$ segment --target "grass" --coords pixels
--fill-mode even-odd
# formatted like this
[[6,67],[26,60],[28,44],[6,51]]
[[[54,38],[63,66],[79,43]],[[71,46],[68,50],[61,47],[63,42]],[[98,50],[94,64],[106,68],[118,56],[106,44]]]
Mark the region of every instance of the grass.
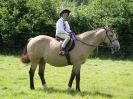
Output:
[[71,66],[60,68],[49,66],[47,63],[46,68],[45,76],[48,87],[47,90],[44,91],[42,88],[40,79],[38,75],[38,67],[35,73],[35,80],[34,78],[35,86],[36,90],[30,90],[29,85],[29,77],[28,73],[30,66],[26,66],[20,62],[20,60],[18,56],[14,56],[10,55],[6,56],[7,55],[0,55],[0,99],[45,99],[96,99],[133,99],[133,61],[129,60],[121,60],[101,59],[97,58],[93,59],[88,59],[85,64],[82,65],[81,72],[81,92],[76,92],[75,89],[75,80],[72,87],[72,90],[67,90],[67,86],[69,79],[71,70]]

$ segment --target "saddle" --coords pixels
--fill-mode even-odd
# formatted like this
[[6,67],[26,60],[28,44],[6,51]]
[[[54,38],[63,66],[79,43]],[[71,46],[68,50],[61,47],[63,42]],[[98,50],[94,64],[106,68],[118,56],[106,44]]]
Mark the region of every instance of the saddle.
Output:
[[[75,46],[75,34],[73,33],[70,34],[70,39],[65,48],[66,54],[65,55],[68,62],[68,65],[71,65],[70,57],[69,53]],[[63,43],[64,39],[60,38],[61,37],[56,36],[56,40],[62,43],[60,45],[60,51],[62,48],[61,47]]]
[[[65,51],[69,53],[69,51],[71,51],[75,46],[75,37],[73,37],[72,33],[70,36],[70,39],[65,48]],[[62,43],[60,45],[60,49],[61,51],[61,47],[63,43],[64,39],[60,38],[61,37],[56,36],[56,40]]]

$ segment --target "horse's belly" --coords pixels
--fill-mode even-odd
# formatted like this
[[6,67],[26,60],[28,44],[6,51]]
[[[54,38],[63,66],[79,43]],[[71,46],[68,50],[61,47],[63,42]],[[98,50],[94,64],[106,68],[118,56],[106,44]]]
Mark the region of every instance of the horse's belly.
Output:
[[69,65],[68,64],[66,58],[67,57],[56,55],[53,55],[49,56],[46,57],[46,55],[44,58],[46,62],[47,63],[56,67],[61,67]]
[[53,66],[58,67],[63,67],[68,65],[69,64],[62,62],[58,61],[54,60],[56,61],[50,60],[45,60],[46,62],[47,63]]

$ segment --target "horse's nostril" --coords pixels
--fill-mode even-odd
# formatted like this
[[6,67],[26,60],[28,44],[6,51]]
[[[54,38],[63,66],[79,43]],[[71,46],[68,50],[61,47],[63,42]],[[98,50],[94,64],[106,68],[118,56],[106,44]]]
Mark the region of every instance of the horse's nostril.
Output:
[[115,51],[119,51],[120,47],[119,46],[115,46],[114,49]]
[[112,45],[111,50],[112,50],[112,54],[118,51],[119,51],[119,49],[120,47],[116,45]]

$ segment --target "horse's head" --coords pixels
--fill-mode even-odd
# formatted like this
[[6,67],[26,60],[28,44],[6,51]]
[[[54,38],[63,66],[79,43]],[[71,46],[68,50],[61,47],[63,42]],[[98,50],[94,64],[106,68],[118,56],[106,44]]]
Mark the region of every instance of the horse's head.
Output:
[[113,32],[112,29],[111,29],[108,27],[104,27],[105,31],[105,35],[104,42],[106,43],[111,47],[112,53],[119,51],[120,47],[119,41],[118,41],[116,33]]

